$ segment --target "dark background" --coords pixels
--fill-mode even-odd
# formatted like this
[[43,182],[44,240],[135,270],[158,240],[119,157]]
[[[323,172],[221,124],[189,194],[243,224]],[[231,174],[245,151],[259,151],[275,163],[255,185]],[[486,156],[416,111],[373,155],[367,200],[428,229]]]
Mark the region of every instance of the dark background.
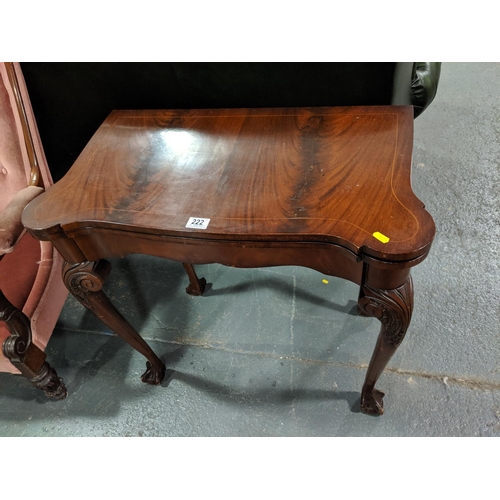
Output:
[[395,63],[31,63],[27,62],[21,64],[47,159],[54,181],[58,180],[67,172],[96,130],[113,109],[161,109],[312,106],[373,105],[391,104]]

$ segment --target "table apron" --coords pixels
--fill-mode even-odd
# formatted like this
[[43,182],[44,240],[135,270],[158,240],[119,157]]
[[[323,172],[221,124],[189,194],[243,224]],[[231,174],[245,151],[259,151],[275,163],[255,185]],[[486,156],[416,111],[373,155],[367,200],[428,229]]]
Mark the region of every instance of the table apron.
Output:
[[94,228],[86,233],[81,232],[69,238],[57,238],[52,241],[67,262],[95,261],[107,258],[120,258],[133,254],[151,255],[189,264],[207,264],[216,263],[237,268],[250,268],[297,265],[314,269],[326,275],[339,277],[361,285],[364,264],[351,252],[343,247],[334,244],[307,242],[234,241],[187,238],[146,234]]

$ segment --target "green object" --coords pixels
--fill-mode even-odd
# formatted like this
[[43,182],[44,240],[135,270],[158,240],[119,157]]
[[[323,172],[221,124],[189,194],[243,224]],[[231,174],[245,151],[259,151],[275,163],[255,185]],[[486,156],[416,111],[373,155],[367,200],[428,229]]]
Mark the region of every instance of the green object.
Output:
[[433,100],[436,94],[440,76],[441,66],[441,62],[416,62],[413,66],[413,72],[411,88],[412,98],[412,103],[414,107],[414,116],[417,117],[428,107]]

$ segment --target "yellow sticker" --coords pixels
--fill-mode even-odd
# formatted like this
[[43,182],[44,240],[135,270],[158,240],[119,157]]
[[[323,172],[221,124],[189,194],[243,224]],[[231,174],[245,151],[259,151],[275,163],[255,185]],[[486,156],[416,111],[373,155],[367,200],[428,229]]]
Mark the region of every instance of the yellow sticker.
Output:
[[374,237],[380,241],[385,244],[386,243],[390,241],[390,238],[381,233],[377,231],[373,233],[373,237]]
[[328,280],[324,279],[321,281],[325,284],[328,284],[330,282]]

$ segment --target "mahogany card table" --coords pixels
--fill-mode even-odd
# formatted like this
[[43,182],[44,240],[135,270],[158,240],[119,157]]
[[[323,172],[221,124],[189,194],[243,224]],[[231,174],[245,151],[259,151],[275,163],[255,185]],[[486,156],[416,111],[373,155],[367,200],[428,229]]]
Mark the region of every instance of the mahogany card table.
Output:
[[165,366],[134,328],[121,316],[101,290],[110,268],[107,258],[138,254],[158,256],[183,263],[191,281],[187,293],[203,294],[204,280],[198,278],[192,265],[214,263],[235,267],[306,266],[326,275],[340,277],[359,285],[358,311],[363,315],[376,317],[382,324],[361,393],[361,411],[371,414],[383,414],[383,393],[374,386],[406,333],[412,315],[413,293],[410,269],[427,257],[435,232],[434,221],[411,189],[411,173],[413,130],[413,108],[409,106],[183,110],[114,110],[104,121],[67,174],[28,205],[23,215],[23,223],[36,238],[51,241],[65,260],[62,277],[71,293],[116,333],[147,358],[147,370],[141,378],[145,383],[160,384],[165,374]]

